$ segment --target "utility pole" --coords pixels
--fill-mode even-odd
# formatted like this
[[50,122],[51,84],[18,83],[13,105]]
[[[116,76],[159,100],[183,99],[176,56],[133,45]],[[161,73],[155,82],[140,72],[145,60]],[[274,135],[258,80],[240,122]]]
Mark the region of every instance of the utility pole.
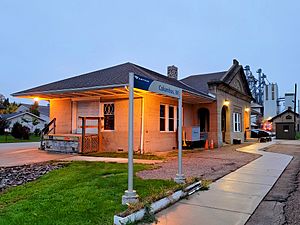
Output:
[[295,87],[294,102],[294,119],[295,133],[297,132],[297,128],[295,127],[297,127],[296,112],[297,98],[297,83],[295,83]]

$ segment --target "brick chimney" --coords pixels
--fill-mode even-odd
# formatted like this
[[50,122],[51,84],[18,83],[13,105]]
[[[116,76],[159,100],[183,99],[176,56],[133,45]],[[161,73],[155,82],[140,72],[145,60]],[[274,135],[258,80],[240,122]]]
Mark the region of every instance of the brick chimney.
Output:
[[170,78],[176,79],[177,81],[178,77],[178,68],[176,66],[172,65],[173,66],[168,66],[167,69],[167,76]]
[[239,63],[237,59],[233,59],[233,64],[235,65],[239,65]]

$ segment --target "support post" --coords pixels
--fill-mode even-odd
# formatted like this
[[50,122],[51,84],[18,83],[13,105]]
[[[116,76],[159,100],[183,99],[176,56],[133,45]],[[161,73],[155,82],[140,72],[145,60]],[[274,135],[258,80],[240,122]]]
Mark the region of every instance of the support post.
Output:
[[182,118],[182,90],[180,90],[180,95],[178,101],[178,172],[175,177],[174,180],[176,183],[185,183],[185,177],[182,170]]
[[100,116],[97,120],[98,124],[98,151],[102,150],[101,149],[101,121]]
[[138,196],[135,190],[133,190],[133,130],[134,120],[133,122],[134,116],[134,73],[129,73],[129,111],[128,132],[128,190],[126,190],[124,195],[122,197],[122,204],[125,205],[130,203],[134,203],[138,202]]
[[86,117],[82,117],[82,134],[81,149],[82,154],[84,151],[85,138],[85,134],[86,130],[85,131],[86,123]]

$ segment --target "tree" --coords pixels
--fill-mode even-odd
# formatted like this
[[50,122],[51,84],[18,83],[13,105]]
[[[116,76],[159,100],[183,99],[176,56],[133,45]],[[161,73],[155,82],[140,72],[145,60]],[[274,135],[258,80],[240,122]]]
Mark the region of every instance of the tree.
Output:
[[10,105],[9,98],[4,98],[3,103],[4,106],[7,107]]
[[0,94],[0,103],[3,104],[5,100],[5,96],[2,94]]
[[38,111],[39,106],[37,101],[33,102],[35,103],[30,107],[30,113],[31,113],[39,117],[40,115],[39,109]]
[[8,105],[6,105],[2,104],[7,108],[3,111],[4,114],[8,114],[16,112],[17,108],[18,109],[19,106],[20,105],[14,102],[12,103],[8,103]]
[[4,95],[0,94],[0,102],[5,108],[2,113],[4,114],[8,114],[16,112],[17,108],[18,109],[19,106],[20,105],[15,102],[11,103],[9,102],[9,98],[5,98]]

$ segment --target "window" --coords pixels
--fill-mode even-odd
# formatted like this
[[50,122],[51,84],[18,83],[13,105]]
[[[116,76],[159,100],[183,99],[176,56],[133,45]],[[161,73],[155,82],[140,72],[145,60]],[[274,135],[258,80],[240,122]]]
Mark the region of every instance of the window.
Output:
[[169,106],[169,131],[175,131],[174,120],[174,106]]
[[104,123],[104,130],[114,130],[114,103],[104,103],[103,106]]
[[161,104],[160,107],[160,131],[167,131],[174,132],[176,129],[176,124],[178,124],[177,118],[178,120],[178,114],[175,119],[175,116],[178,111],[176,106],[176,109],[174,106],[170,105]]
[[292,118],[292,116],[291,115],[287,115],[286,118],[287,120],[291,120]]
[[272,100],[275,100],[275,86],[276,85],[272,84]]
[[241,132],[241,114],[239,113],[233,113],[233,119],[234,125],[233,123],[234,127],[234,132]]
[[268,84],[267,86],[266,84],[265,89],[266,100],[268,100],[268,93],[269,95],[268,90]]
[[160,131],[166,131],[166,117],[165,119],[166,111],[166,105],[160,105]]

